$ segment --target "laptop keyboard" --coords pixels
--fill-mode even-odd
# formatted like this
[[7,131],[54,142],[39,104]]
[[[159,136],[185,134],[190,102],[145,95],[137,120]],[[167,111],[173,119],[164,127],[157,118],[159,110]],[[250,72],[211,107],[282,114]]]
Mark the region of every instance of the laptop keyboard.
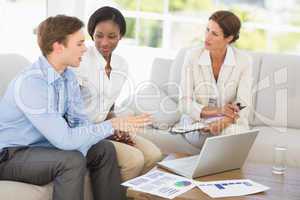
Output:
[[196,165],[198,160],[197,156],[193,156],[185,158],[172,161],[169,161],[171,162],[167,164],[170,166],[172,166],[172,168],[175,168],[180,170],[180,171],[184,170],[185,171],[193,171]]
[[184,171],[188,171],[192,172],[194,170],[195,166],[195,164],[187,164],[189,163],[186,164],[178,165],[179,169],[182,169]]

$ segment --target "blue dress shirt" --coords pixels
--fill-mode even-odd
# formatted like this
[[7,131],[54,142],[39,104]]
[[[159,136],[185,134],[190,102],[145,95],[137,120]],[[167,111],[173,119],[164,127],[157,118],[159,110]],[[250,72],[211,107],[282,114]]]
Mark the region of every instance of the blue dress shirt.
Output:
[[83,102],[81,98],[79,86],[72,70],[67,69],[61,74],[57,73],[45,57],[41,56],[36,62],[22,72],[14,79],[10,83],[5,94],[0,102],[0,151],[6,147],[29,146],[54,147],[65,150],[78,150],[85,155],[90,147],[105,138],[113,134],[114,130],[110,121],[105,121],[99,124],[90,124],[87,117],[83,112]]

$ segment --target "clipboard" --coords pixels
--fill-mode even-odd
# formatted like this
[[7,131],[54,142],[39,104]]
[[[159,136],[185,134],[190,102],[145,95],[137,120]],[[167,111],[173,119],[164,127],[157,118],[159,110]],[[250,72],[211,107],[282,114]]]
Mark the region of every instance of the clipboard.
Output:
[[208,126],[207,124],[201,122],[197,122],[192,124],[187,125],[183,125],[183,126],[176,125],[170,128],[169,131],[172,134],[185,134],[191,132],[198,131]]
[[211,117],[204,120],[198,121],[197,121],[194,123],[187,125],[175,125],[168,129],[171,134],[185,134],[191,132],[198,131],[204,128],[208,127],[209,123],[216,121],[217,121],[223,118],[225,116],[218,116],[214,117]]
[[[171,134],[185,134],[191,132],[198,131],[204,128],[208,127],[208,124],[213,122],[216,121],[223,119],[224,117],[223,115],[219,115],[219,116],[210,117],[194,123],[186,125],[175,125],[168,129]],[[236,105],[238,106],[241,111],[243,109],[247,106],[242,106],[241,103],[237,103]]]

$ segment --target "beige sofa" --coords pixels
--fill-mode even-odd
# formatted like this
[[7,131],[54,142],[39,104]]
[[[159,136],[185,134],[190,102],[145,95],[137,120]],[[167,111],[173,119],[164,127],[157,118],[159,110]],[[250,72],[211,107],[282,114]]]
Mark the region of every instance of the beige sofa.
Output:
[[[254,162],[272,162],[273,158],[273,150],[275,145],[283,145],[287,147],[287,165],[300,167],[300,81],[300,56],[293,55],[275,54],[257,53],[249,52],[253,58],[253,73],[254,77],[253,92],[253,102],[252,111],[249,120],[252,127],[260,129],[260,133],[257,138],[248,156],[248,160]],[[134,114],[145,112],[153,113],[155,123],[153,128],[148,128],[143,134],[143,136],[153,141],[166,154],[177,151],[195,154],[200,151],[185,141],[181,135],[172,135],[165,130],[169,126],[178,120],[180,116],[177,111],[178,93],[178,85],[180,81],[180,74],[185,54],[188,49],[182,49],[174,59],[155,58],[152,67],[151,77],[147,86],[144,85],[142,89],[136,92],[135,96],[130,98],[121,106],[129,108],[127,112]]]
[[[253,97],[254,103],[253,108],[253,112],[250,118],[250,122],[252,126],[260,129],[260,133],[250,153],[248,159],[252,161],[265,162],[272,162],[272,149],[275,144],[283,144],[288,147],[287,160],[289,165],[300,167],[300,116],[298,116],[300,112],[300,56],[273,54],[252,53],[254,60],[253,65],[255,81],[254,80]],[[195,148],[188,143],[179,135],[170,135],[165,129],[179,119],[180,114],[176,113],[178,92],[177,87],[180,80],[180,72],[186,49],[182,49],[174,60],[160,58],[154,59],[151,77],[149,84],[151,87],[136,92],[143,94],[135,98],[130,98],[122,104],[128,108],[128,112],[137,113],[149,109],[154,113],[155,123],[155,128],[148,128],[142,134],[158,145],[164,153],[168,153],[177,151],[191,153],[197,153],[199,150]],[[10,200],[50,200],[52,192],[52,183],[42,187],[18,182],[4,181],[0,181],[0,195],[1,199]],[[8,55],[0,55],[0,97],[2,96],[9,81],[14,77],[16,73],[29,64],[27,60],[21,56],[10,54]],[[87,174],[85,189],[85,200],[92,200],[90,182]]]

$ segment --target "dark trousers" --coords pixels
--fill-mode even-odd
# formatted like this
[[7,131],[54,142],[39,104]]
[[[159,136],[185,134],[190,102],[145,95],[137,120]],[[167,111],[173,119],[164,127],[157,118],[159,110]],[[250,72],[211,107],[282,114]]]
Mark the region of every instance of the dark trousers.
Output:
[[112,199],[116,200],[120,199],[121,200],[125,199],[125,189],[120,185],[121,181],[114,146],[109,141],[103,140],[92,146],[88,153],[86,159],[79,151],[67,151],[51,148],[32,147],[28,148],[9,148],[2,153],[2,161],[0,164],[0,180],[5,180],[18,181],[38,185],[45,185],[52,181],[54,185],[53,196],[53,200],[83,200],[84,177],[86,173],[86,168],[90,169],[90,174],[92,182],[94,200],[107,200]]
[[125,187],[121,186],[121,179],[120,170],[118,166],[117,157],[116,152],[114,146],[109,140],[103,140],[96,144],[91,147],[87,154],[87,166],[89,170],[92,184],[92,188],[94,200],[126,200],[126,191]]

